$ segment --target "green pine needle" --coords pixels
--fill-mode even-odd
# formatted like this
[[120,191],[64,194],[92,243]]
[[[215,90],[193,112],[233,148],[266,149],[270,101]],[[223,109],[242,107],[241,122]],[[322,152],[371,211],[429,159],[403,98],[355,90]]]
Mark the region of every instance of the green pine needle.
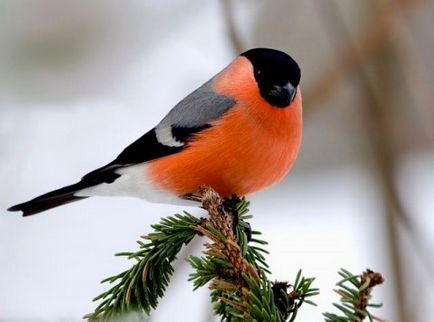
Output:
[[381,307],[381,304],[373,304],[369,303],[373,287],[382,283],[383,279],[381,275],[368,270],[361,275],[354,275],[345,269],[341,269],[338,273],[343,279],[336,284],[339,288],[335,290],[340,296],[340,303],[333,303],[334,306],[340,311],[339,314],[329,313],[323,313],[326,322],[361,322],[368,318],[370,322],[374,320],[368,309]]
[[[252,218],[249,212],[249,202],[234,196],[228,199],[222,199],[211,190],[207,190],[215,194],[207,201],[222,202],[210,212],[211,219],[199,219],[186,212],[161,219],[159,223],[151,226],[152,232],[137,242],[139,249],[134,252],[120,252],[115,255],[135,260],[131,268],[101,281],[111,284],[111,288],[92,299],[98,304],[93,313],[84,316],[90,321],[105,321],[122,320],[123,314],[133,314],[137,319],[146,320],[144,314],[148,314],[157,307],[159,300],[164,294],[174,270],[172,264],[183,246],[187,244],[197,235],[210,237],[211,242],[205,243],[204,256],[188,256],[187,260],[194,270],[189,277],[194,289],[208,285],[211,289],[211,301],[214,305],[214,313],[226,322],[293,322],[297,317],[303,304],[316,305],[311,299],[319,294],[319,290],[313,287],[314,278],[306,278],[299,270],[292,285],[286,282],[271,282],[267,276],[270,272],[265,256],[270,253],[264,248],[268,243],[260,239],[261,232],[251,230],[248,220]],[[324,313],[325,322],[359,322],[367,318],[372,322],[374,318],[368,310],[382,305],[369,303],[371,290],[375,286],[382,283],[382,276],[369,270],[361,275],[355,275],[341,268],[339,272],[341,279],[337,284],[337,293],[341,296],[340,303],[333,304],[341,314]]]
[[162,297],[171,277],[173,270],[172,264],[183,245],[188,244],[197,233],[192,227],[198,223],[199,219],[185,212],[182,214],[178,214],[174,216],[162,219],[159,224],[153,225],[154,232],[145,237],[149,241],[145,243],[139,241],[140,250],[134,253],[126,252],[115,254],[118,256],[126,256],[130,259],[133,258],[138,261],[129,269],[117,275],[104,279],[102,283],[116,283],[112,288],[96,297],[94,301],[102,301],[97,307],[94,312],[84,317],[91,321],[106,321],[128,311],[142,310],[148,313],[158,305],[158,300]]

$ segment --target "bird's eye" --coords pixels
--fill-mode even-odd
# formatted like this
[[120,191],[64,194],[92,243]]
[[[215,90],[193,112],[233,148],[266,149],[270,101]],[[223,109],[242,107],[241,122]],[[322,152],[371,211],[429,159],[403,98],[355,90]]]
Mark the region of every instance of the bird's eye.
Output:
[[261,70],[257,70],[256,73],[258,75],[262,74],[261,73]]

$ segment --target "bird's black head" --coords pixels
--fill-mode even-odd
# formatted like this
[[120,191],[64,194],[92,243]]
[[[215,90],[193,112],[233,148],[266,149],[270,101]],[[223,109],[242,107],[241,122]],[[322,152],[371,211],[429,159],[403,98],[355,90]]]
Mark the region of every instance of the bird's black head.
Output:
[[300,81],[301,73],[298,64],[287,54],[278,50],[262,48],[256,48],[247,51],[240,55],[247,57],[253,66],[255,79],[257,81],[261,96],[269,103],[274,106],[282,108],[288,107],[296,96],[297,87]]

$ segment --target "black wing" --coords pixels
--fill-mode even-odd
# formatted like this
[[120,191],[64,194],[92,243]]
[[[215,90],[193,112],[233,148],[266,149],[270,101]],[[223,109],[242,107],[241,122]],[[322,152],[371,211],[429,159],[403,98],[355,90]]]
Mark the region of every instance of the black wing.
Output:
[[173,129],[174,137],[176,137],[179,142],[183,142],[183,146],[168,146],[160,143],[157,138],[155,129],[153,129],[148,132],[131,144],[120,153],[117,158],[108,164],[89,173],[82,178],[82,181],[96,184],[104,182],[109,184],[121,176],[114,171],[123,167],[141,163],[156,159],[179,152],[185,148],[185,143],[194,136],[192,135],[209,126],[203,126],[199,128],[177,128]]

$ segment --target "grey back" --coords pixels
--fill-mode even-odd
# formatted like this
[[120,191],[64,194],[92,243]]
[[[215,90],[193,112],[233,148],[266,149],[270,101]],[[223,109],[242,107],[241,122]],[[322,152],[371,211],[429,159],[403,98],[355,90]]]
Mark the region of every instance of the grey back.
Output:
[[233,106],[235,105],[236,101],[232,98],[223,95],[217,94],[213,88],[212,83],[214,78],[213,78],[187,96],[176,105],[163,119],[158,125],[157,128],[162,127],[172,126],[190,128],[198,128],[218,119]]

